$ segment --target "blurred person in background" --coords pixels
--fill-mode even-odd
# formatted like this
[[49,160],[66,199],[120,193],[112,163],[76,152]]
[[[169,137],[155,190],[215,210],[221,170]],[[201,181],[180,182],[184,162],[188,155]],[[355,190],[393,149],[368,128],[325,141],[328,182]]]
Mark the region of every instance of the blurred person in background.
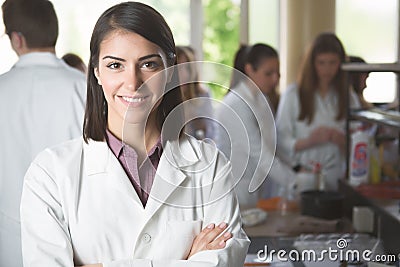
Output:
[[192,64],[186,64],[182,65],[178,68],[181,85],[180,85],[184,102],[190,100],[194,100],[186,103],[189,103],[184,106],[184,110],[186,118],[202,117],[200,118],[196,118],[188,122],[185,126],[185,132],[199,139],[209,138],[214,140],[214,125],[212,120],[213,110],[210,93],[209,89],[200,83],[198,69],[199,63],[196,63],[195,53],[192,47],[186,46],[177,46],[176,48],[178,65],[179,64],[192,62]]
[[246,56],[251,47],[252,46],[241,44],[237,51],[236,52],[234,57],[233,68],[236,70],[240,71],[240,74],[239,72],[233,71],[231,77],[230,83],[230,87],[228,88],[234,88],[239,84],[243,77],[241,73],[245,73],[244,67],[245,69],[245,62]]
[[[362,108],[369,108],[374,107],[372,103],[366,101],[363,95],[364,90],[367,86],[366,82],[369,76],[369,72],[350,72],[349,74],[350,82],[354,91],[358,97],[359,100]],[[348,62],[351,63],[366,63],[364,59],[360,57],[356,56],[349,56],[348,58]]]
[[6,73],[0,76],[0,120],[2,127],[2,134],[0,141],[0,266],[15,267],[22,267],[20,231],[20,200],[24,175],[30,163],[39,151],[63,141],[81,135],[82,130],[86,93],[85,75],[70,68],[60,59],[55,56],[55,47],[58,35],[58,21],[55,11],[51,2],[46,0],[6,0],[2,6],[3,19],[6,33],[10,39],[11,45],[19,58],[15,65]]
[[[271,125],[266,125],[274,131],[273,117],[275,113],[274,107],[271,103],[268,95],[275,91],[280,79],[279,63],[279,59],[277,51],[269,45],[259,43],[252,46],[241,46],[236,53],[234,63],[234,70],[232,74],[231,83],[233,86],[226,95],[222,102],[231,108],[239,117],[243,123],[250,141],[250,148],[249,150],[244,146],[245,140],[236,140],[218,126],[217,135],[217,145],[226,156],[232,160],[233,166],[235,163],[230,156],[235,146],[239,155],[237,157],[238,162],[248,161],[247,168],[235,189],[240,203],[242,207],[254,207],[259,199],[280,195],[280,184],[284,187],[288,185],[295,175],[293,171],[276,157],[272,161],[272,166],[268,175],[269,179],[260,186],[256,192],[250,193],[249,188],[250,180],[255,172],[261,155],[261,143],[269,144],[275,142],[270,135],[261,136],[260,122],[256,118],[256,112],[263,113],[270,112]],[[240,126],[237,120],[230,116],[221,107],[217,111],[217,118],[219,123],[223,126],[233,129]],[[274,143],[273,146],[263,145],[264,153],[272,156],[275,151]],[[254,84],[260,93],[253,92]],[[265,141],[260,139],[265,137]],[[236,71],[242,71],[242,74]]]
[[63,56],[62,55],[62,60],[70,66],[82,72],[86,75],[87,73],[87,67],[85,63],[83,61],[78,55],[72,53],[68,53]]
[[[347,75],[341,68],[341,64],[345,62],[346,58],[344,47],[336,35],[332,33],[321,33],[313,41],[300,69],[297,83],[290,86],[281,97],[278,109],[276,122],[278,138],[277,154],[297,170],[304,170],[312,168],[310,165],[318,163],[323,167],[321,171],[325,177],[325,190],[337,190],[337,180],[344,177],[345,163],[344,151],[345,145],[345,122],[347,106],[348,84]],[[298,181],[298,187],[304,190],[314,188],[306,188],[314,185],[314,175],[309,175],[306,181]],[[356,95],[351,90],[349,102],[352,109],[360,106]]]

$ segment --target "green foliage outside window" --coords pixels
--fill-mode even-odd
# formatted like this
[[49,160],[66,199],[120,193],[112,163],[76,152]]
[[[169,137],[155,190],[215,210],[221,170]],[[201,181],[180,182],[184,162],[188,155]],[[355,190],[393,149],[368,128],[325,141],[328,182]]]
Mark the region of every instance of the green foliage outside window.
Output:
[[[203,42],[204,60],[224,64],[229,66],[233,66],[233,61],[234,55],[239,46],[240,13],[240,6],[231,0],[203,0],[204,10],[204,37]],[[209,86],[212,90],[213,98],[220,99],[226,94],[226,89],[219,86],[210,84]],[[226,79],[230,79],[230,77],[226,77]]]

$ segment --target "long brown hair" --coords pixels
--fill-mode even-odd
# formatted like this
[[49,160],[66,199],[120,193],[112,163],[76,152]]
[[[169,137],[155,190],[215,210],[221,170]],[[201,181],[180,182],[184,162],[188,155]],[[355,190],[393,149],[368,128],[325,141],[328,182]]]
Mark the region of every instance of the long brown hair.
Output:
[[[317,88],[319,82],[315,65],[316,56],[323,53],[333,53],[339,56],[341,63],[345,62],[346,57],[344,48],[341,42],[335,34],[331,33],[323,33],[318,35],[312,44],[304,60],[299,74],[298,81],[299,86],[298,90],[300,102],[300,112],[298,120],[306,120],[309,125],[313,120],[315,112],[315,96]],[[331,84],[335,89],[338,99],[338,108],[336,116],[336,120],[340,120],[344,118],[346,113],[346,100],[348,87],[346,74],[340,67]]]
[[[198,95],[202,95],[204,90],[201,87],[199,82],[197,82],[199,79],[198,71],[195,64],[191,64],[187,66],[190,77],[190,81],[196,81],[186,84],[187,88],[184,89],[186,90],[182,90],[183,101],[184,101],[200,96]],[[188,46],[178,46],[176,47],[177,59],[179,63],[179,58],[186,58],[188,63],[189,62],[195,62],[196,60],[194,49]]]
[[[88,139],[92,139],[96,141],[101,141],[105,140],[107,124],[107,117],[108,113],[107,104],[102,88],[98,83],[93,71],[98,66],[99,60],[100,44],[109,33],[116,30],[122,30],[137,33],[151,42],[159,46],[167,56],[167,65],[170,66],[176,65],[175,44],[171,30],[160,13],[149,6],[138,2],[124,2],[116,5],[108,9],[101,15],[96,24],[93,31],[90,43],[90,57],[88,69],[87,86],[87,98],[83,130],[83,136],[86,143]],[[181,92],[178,88],[169,90],[164,96],[156,112],[157,127],[161,131],[164,122],[169,113],[178,105],[182,102]],[[178,77],[176,69],[172,75],[171,81],[165,87],[171,87],[171,85],[178,85]]]

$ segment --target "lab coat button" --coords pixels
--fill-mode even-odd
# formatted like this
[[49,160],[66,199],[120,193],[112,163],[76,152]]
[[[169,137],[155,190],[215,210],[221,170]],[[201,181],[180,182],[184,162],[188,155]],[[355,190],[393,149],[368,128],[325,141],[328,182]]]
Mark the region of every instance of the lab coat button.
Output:
[[142,238],[143,242],[148,243],[151,241],[151,236],[147,233],[145,233]]

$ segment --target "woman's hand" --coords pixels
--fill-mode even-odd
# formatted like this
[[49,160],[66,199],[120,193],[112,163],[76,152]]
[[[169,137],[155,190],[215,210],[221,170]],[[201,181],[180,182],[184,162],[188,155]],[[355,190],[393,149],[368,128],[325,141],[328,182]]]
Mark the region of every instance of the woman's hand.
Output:
[[330,142],[332,137],[331,138],[332,132],[332,128],[323,126],[320,126],[311,131],[310,135],[306,138],[298,140],[295,145],[295,151],[300,151],[319,145]]
[[309,138],[313,145],[317,145],[327,143],[331,140],[332,136],[332,132],[333,128],[322,126],[320,126],[312,131],[309,137]]
[[211,224],[204,228],[200,234],[196,236],[193,242],[188,258],[200,251],[206,250],[210,250],[221,249],[225,247],[226,241],[232,238],[232,233],[226,231],[223,235],[219,236],[227,227],[227,224],[223,222],[216,226],[215,224]]
[[344,152],[346,140],[345,134],[341,131],[334,128],[332,128],[331,131],[331,139],[330,141],[338,146],[341,151]]

